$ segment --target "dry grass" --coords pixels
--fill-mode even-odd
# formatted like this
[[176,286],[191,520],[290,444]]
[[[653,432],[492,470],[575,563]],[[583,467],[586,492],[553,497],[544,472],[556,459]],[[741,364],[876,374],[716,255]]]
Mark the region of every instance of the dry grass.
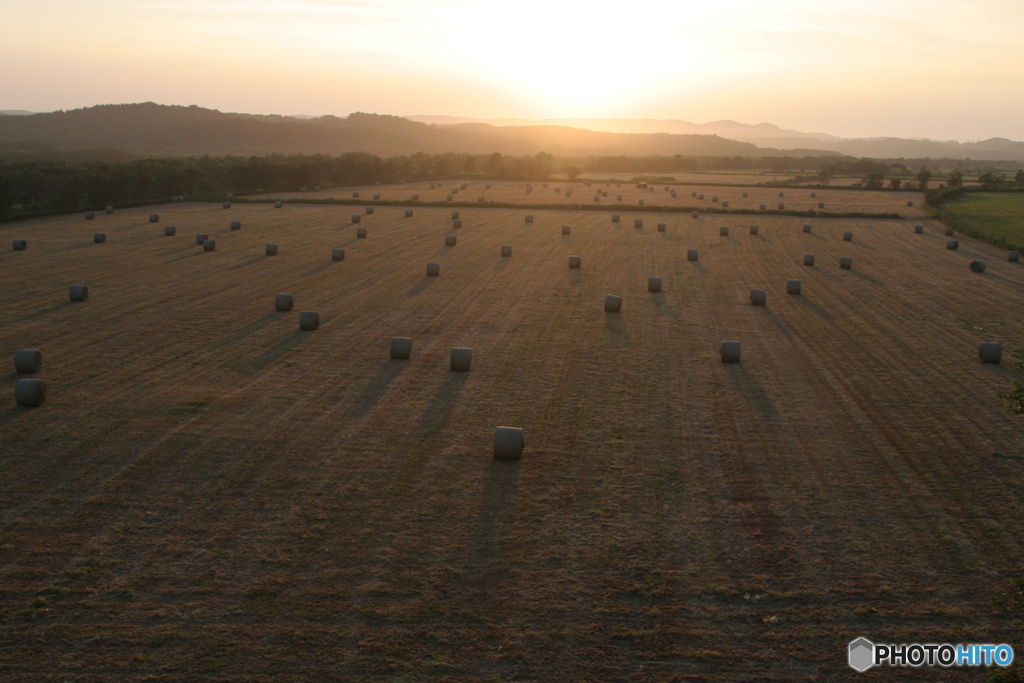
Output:
[[[1005,311],[1024,294],[1024,274],[1001,250],[964,238],[959,251],[947,251],[938,225],[917,236],[906,221],[820,221],[805,235],[799,218],[757,217],[759,236],[737,219],[728,238],[717,235],[723,219],[659,215],[668,233],[611,224],[605,214],[535,211],[535,225],[524,226],[521,210],[464,209],[458,249],[443,249],[450,210],[382,208],[364,219],[375,239],[359,241],[347,231],[349,207],[234,205],[245,231],[229,231],[219,205],[159,206],[163,219],[218,240],[217,252],[203,254],[191,239],[166,239],[139,209],[84,222],[78,214],[4,226],[31,241],[30,251],[6,253],[0,276],[0,338],[5,349],[39,348],[46,357],[47,404],[37,409],[0,408],[0,670],[8,680],[187,678],[191,680],[662,680],[839,679],[846,676],[845,645],[858,635],[918,642],[1000,642],[1003,625],[987,604],[1024,560],[1024,467],[990,452],[1024,452],[1019,419],[1003,412],[996,397],[1017,370],[977,362],[979,341],[1014,343],[1024,337],[1024,320]],[[521,426],[529,437],[522,463],[492,461],[494,427]],[[320,331],[301,334],[294,313],[275,313],[271,301],[279,291],[294,293],[297,307],[321,312]],[[450,373],[447,360],[454,345],[474,348],[473,372]],[[390,361],[389,340],[399,334],[417,340],[411,360]],[[722,365],[717,351],[723,338],[742,341],[743,363]],[[609,290],[624,295],[623,313],[609,317],[599,303]],[[67,285],[89,282],[88,304],[67,302]],[[903,679],[932,680],[957,673],[906,670]],[[768,307],[750,306],[751,288],[768,289]],[[443,262],[444,278],[426,278],[422,263]],[[802,278],[803,296],[785,296],[785,280]],[[664,293],[645,291],[649,272],[664,278]],[[98,251],[89,237],[101,224],[110,242]],[[335,245],[348,250],[343,264],[324,259]],[[981,276],[966,267],[975,257],[991,263]],[[586,269],[567,270],[568,255],[582,255]],[[857,259],[852,272],[835,266],[843,255]],[[516,244],[516,259],[500,258],[502,244]],[[799,265],[808,251],[819,255],[819,267]],[[282,245],[278,257],[262,253],[270,239]],[[700,248],[700,262],[686,261],[687,248]]]

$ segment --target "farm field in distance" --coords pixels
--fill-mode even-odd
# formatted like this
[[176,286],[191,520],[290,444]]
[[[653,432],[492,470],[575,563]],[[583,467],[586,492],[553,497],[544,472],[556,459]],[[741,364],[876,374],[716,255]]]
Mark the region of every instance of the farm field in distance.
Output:
[[[948,251],[942,224],[916,215],[921,193],[808,190],[749,188],[750,200],[837,204],[849,211],[894,211],[912,218],[885,220],[623,211],[617,224],[608,212],[459,207],[462,228],[452,228],[451,208],[386,206],[417,191],[424,201],[442,201],[451,184],[354,187],[375,213],[354,206],[182,203],[1,224],[4,240],[26,239],[26,251],[0,251],[0,338],[7,360],[0,432],[0,674],[7,680],[183,679],[202,680],[839,680],[848,677],[847,642],[861,635],[880,642],[998,643],[1014,636],[990,604],[1024,565],[1024,458],[1024,443],[1020,417],[1005,412],[997,396],[1023,375],[1011,362],[1024,337],[1024,264],[1007,262],[1006,251],[964,236]],[[39,409],[14,407],[11,356],[21,348],[40,348],[49,397]],[[492,435],[497,425],[523,427],[527,446],[519,463],[492,460]],[[563,196],[537,182],[528,196],[520,183],[493,183],[494,201],[549,202]],[[979,670],[901,670],[900,680],[979,680]],[[472,347],[472,371],[449,372],[449,350]],[[1002,365],[979,363],[978,344],[1003,343]],[[413,338],[410,360],[389,359],[392,336]],[[741,341],[741,363],[721,363],[721,341]],[[319,311],[319,330],[299,331],[302,310]],[[294,311],[275,312],[274,296],[293,293]],[[667,200],[624,184],[608,193]],[[624,297],[620,314],[603,312],[608,293]],[[71,284],[89,285],[87,301],[68,301]],[[750,306],[750,289],[767,289],[767,306]],[[197,232],[217,240],[211,253],[195,243]],[[785,293],[788,279],[802,280],[800,296]],[[593,195],[578,184],[572,200],[587,203]],[[662,292],[647,292],[648,277],[662,277]],[[427,262],[440,263],[440,277],[425,276]],[[967,267],[976,258],[989,265],[980,275]],[[456,199],[482,194],[474,181]]]
[[[723,202],[728,202],[728,209],[759,210],[762,204],[769,210],[778,210],[781,204],[785,210],[839,213],[875,213],[896,214],[906,217],[925,217],[927,213],[921,192],[868,192],[864,190],[749,187],[659,184],[652,184],[646,189],[637,188],[635,183],[591,183],[590,187],[581,182],[468,181],[448,180],[434,183],[434,188],[426,181],[376,186],[372,185],[328,188],[316,191],[265,194],[260,197],[291,200],[314,199],[351,199],[370,204],[376,202],[445,202],[450,194],[454,203],[478,203],[481,196],[485,207],[487,202],[535,204],[596,205],[624,205],[655,208],[723,208]],[[676,190],[677,196],[673,198],[669,190]],[[570,188],[573,194],[565,196]]]
[[1024,195],[1018,193],[996,192],[978,192],[966,194],[943,204],[941,208],[941,216],[949,223],[973,234],[978,233],[994,240],[1002,240],[1008,245],[1016,249],[1024,248]]

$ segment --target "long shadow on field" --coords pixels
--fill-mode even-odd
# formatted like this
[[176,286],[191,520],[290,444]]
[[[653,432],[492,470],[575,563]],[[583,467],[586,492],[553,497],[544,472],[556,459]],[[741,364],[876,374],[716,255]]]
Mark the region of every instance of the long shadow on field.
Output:
[[848,272],[852,275],[857,277],[868,281],[875,285],[881,285],[881,281],[860,271],[856,270],[856,264],[854,264],[854,267]]
[[1010,279],[987,271],[981,274],[981,277],[1013,285],[1019,286],[1023,283],[1019,280]]
[[407,291],[406,298],[415,297],[427,289],[437,278],[432,276],[424,276],[420,281]]
[[430,257],[432,258],[437,258],[451,251],[455,247],[443,246]]
[[766,306],[757,306],[753,308],[758,310],[760,314],[776,325],[788,340],[792,341],[796,338],[795,330],[776,312]]
[[341,422],[346,423],[359,419],[371,411],[379,401],[391,383],[403,370],[409,361],[392,359],[380,366],[375,374],[369,379],[351,407],[342,417]]
[[629,337],[626,325],[621,313],[605,313],[606,327],[610,343],[613,348],[622,348],[627,346],[629,342]]
[[252,370],[261,370],[263,369],[286,353],[295,348],[305,340],[310,333],[305,331],[300,330],[279,342],[252,361],[249,367]]
[[494,272],[500,272],[507,268],[511,259],[507,257],[501,257],[495,265]]
[[492,460],[488,471],[475,529],[470,545],[465,574],[466,579],[471,582],[484,582],[504,575],[504,567],[501,557],[501,548],[514,522],[515,514],[515,502],[520,474],[520,462]]
[[3,411],[0,411],[0,426],[4,426],[14,420],[19,418],[33,409],[29,408],[15,406]]
[[702,274],[706,274],[709,273],[709,269],[698,261],[688,261],[688,263]]
[[255,264],[260,263],[272,258],[264,254],[248,260],[230,267],[227,269],[232,271],[237,270],[248,267]]
[[818,265],[807,267],[811,270],[814,271],[823,276],[834,281],[839,281],[839,276],[835,274],[821,269]]
[[745,398],[747,402],[757,413],[763,419],[769,421],[776,421],[780,420],[780,412],[770,397],[758,383],[752,374],[740,363],[725,363],[723,366],[733,385]]
[[333,267],[338,266],[344,263],[344,260],[340,261],[334,261],[329,258],[326,262],[319,266],[309,271],[308,275],[312,276],[323,272]]
[[790,296],[789,298],[793,299],[795,303],[809,310],[820,317],[827,320],[833,320],[834,316],[824,309],[817,303],[803,295],[799,295],[797,296]]
[[580,284],[581,280],[581,269],[568,269],[567,281],[569,285],[576,285]]
[[657,309],[659,315],[670,317],[676,317],[663,292],[650,293],[651,298]]
[[72,306],[77,302],[64,301],[64,302],[17,317],[13,318],[8,321],[8,324],[11,324],[27,320]]
[[246,325],[226,339],[212,348],[219,348],[236,342],[280,319],[282,314],[280,313],[270,313],[262,318]]

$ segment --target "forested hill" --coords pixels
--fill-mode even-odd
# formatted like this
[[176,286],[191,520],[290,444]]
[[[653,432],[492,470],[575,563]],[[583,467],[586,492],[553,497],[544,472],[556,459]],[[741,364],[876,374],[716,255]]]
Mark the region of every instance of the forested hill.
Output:
[[395,116],[355,113],[345,118],[329,116],[307,119],[292,117],[226,113],[202,108],[144,103],[96,106],[83,109],[28,115],[0,115],[0,160],[25,155],[33,157],[102,149],[111,155],[173,156],[186,155],[339,154],[349,152],[366,152],[382,156],[409,155],[417,152],[527,155],[543,151],[562,156],[615,155],[638,156],[658,155],[759,156],[770,151],[758,149],[754,144],[724,139],[716,135],[608,133],[561,126],[495,126],[486,124],[440,125],[422,123]]

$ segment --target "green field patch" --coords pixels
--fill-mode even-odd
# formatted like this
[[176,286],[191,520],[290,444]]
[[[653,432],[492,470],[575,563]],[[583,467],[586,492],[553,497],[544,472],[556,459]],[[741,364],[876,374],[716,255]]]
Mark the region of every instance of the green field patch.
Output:
[[940,218],[947,224],[966,235],[977,238],[998,246],[1018,250],[1024,247],[1024,193],[986,192],[970,192],[961,197],[942,204],[939,211]]

